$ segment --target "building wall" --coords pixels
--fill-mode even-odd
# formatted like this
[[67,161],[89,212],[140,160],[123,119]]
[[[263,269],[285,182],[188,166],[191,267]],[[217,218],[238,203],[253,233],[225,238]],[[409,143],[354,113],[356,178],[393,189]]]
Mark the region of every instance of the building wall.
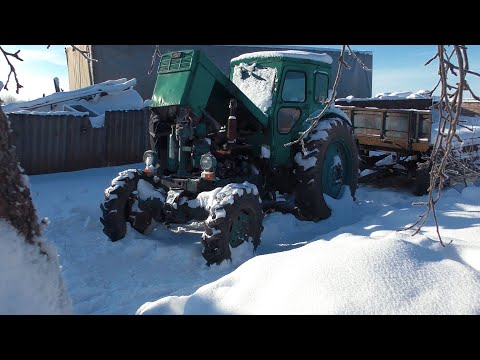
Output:
[[[76,90],[84,87],[89,86],[94,84],[94,80],[92,67],[92,63],[90,63],[78,52],[69,46],[65,49],[67,62],[69,83],[69,90]],[[76,45],[80,50],[87,51],[91,51],[91,45]]]
[[[99,61],[93,63],[93,78],[95,83],[122,78],[137,78],[137,84],[135,88],[145,100],[151,98],[156,79],[157,61],[153,72],[149,75],[147,74],[151,64],[152,57],[155,47],[154,45],[91,45],[93,57]],[[178,50],[191,49],[200,49],[229,77],[230,59],[244,53],[268,50],[279,50],[278,47],[244,46],[194,45],[159,45],[161,53]],[[344,97],[351,95],[358,97],[372,97],[372,72],[367,72],[351,56],[347,56],[346,61],[350,66],[350,70],[343,69],[341,80],[337,92],[337,97]],[[69,65],[70,89],[78,89],[77,82],[85,78],[86,70],[73,63],[73,72],[80,71],[80,75],[72,75],[73,84],[70,75],[70,62]],[[327,49],[320,50],[304,49],[306,50],[321,53],[326,52],[334,59],[332,66],[332,77],[336,74],[340,50]],[[373,64],[373,55],[368,52],[357,52],[358,57],[371,69]]]

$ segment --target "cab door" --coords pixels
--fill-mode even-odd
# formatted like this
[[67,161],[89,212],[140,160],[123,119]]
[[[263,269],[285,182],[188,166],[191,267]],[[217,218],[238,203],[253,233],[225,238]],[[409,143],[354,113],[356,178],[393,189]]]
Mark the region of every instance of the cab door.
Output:
[[273,148],[271,152],[272,159],[272,166],[277,166],[286,165],[289,161],[290,157],[291,147],[285,147],[284,144],[290,142],[294,134],[292,132],[296,124],[303,121],[309,115],[312,93],[312,88],[309,79],[310,78],[305,66],[300,67],[296,66],[286,66],[283,71],[281,81],[281,85],[277,99],[274,116],[274,121],[272,121],[272,142]]

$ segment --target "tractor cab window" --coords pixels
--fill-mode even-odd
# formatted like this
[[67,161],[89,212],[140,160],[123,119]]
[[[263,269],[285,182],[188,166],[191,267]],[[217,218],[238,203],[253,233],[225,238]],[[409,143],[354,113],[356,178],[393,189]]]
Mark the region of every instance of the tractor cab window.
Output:
[[288,71],[286,74],[282,94],[282,100],[286,102],[304,102],[306,97],[306,80],[304,72],[296,71]]
[[315,75],[315,93],[314,91],[315,102],[319,103],[323,103],[327,100],[329,83],[328,82],[328,78],[327,74],[319,72],[318,71]]

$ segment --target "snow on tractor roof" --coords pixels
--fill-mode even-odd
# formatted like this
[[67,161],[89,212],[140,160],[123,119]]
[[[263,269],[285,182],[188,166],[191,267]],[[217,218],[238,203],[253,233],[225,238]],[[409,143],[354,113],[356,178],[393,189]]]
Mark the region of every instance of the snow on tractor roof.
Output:
[[300,59],[317,61],[322,62],[327,64],[331,64],[333,60],[332,57],[325,53],[317,53],[304,51],[294,50],[288,50],[284,51],[265,51],[255,52],[243,54],[237,57],[232,59],[231,62],[242,60],[249,59],[253,57],[258,58],[276,58],[274,57],[283,58],[295,58]]

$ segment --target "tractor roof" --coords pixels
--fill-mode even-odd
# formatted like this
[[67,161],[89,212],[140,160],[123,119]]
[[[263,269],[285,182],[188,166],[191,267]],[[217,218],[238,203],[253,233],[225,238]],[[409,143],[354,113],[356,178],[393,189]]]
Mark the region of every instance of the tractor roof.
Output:
[[287,50],[285,51],[265,51],[255,52],[243,54],[239,56],[232,59],[230,63],[248,62],[248,60],[255,60],[260,59],[264,60],[271,59],[273,60],[292,59],[309,60],[315,62],[319,62],[330,65],[332,62],[332,57],[325,53],[319,53],[303,51],[295,50]]

